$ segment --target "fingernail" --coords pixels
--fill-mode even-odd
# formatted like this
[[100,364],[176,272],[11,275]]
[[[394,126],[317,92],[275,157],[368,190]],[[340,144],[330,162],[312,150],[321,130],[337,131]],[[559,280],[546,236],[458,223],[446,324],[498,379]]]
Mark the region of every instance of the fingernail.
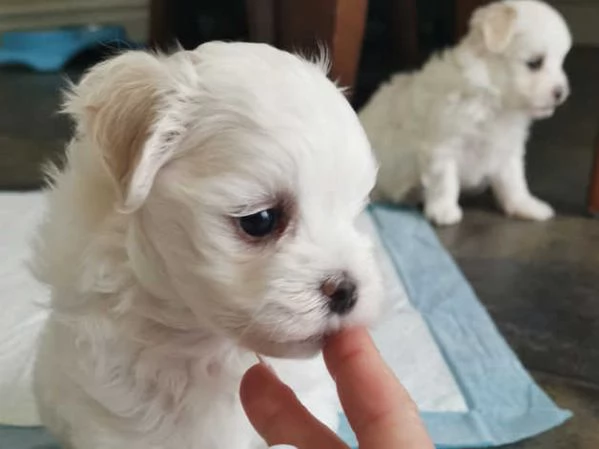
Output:
[[266,368],[274,375],[278,377],[274,369],[271,364],[260,355],[261,354],[255,353],[256,356],[260,364],[264,366]]

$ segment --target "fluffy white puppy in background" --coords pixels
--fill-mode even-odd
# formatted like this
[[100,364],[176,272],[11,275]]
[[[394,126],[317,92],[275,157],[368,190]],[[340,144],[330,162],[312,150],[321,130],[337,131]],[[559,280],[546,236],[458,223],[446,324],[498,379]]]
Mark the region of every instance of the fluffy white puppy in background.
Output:
[[[167,57],[139,52],[128,52],[93,68],[69,94],[65,109],[76,120],[76,135],[70,144],[65,171],[53,173],[48,214],[37,239],[35,271],[52,289],[51,315],[41,338],[35,372],[35,390],[42,420],[67,449],[245,449],[266,447],[244,416],[238,395],[239,382],[246,369],[257,362],[254,352],[273,357],[302,358],[317,354],[326,335],[348,325],[369,323],[376,315],[382,291],[369,240],[354,227],[375,182],[376,164],[359,120],[338,88],[328,80],[323,66],[264,45],[211,43]],[[271,360],[279,376],[294,388],[301,400],[327,425],[336,427],[338,407],[334,389],[320,357],[304,360]]]
[[546,4],[535,0],[507,0],[480,7],[472,16],[468,34],[457,46],[433,57],[421,70],[412,74],[397,75],[379,89],[359,114],[380,164],[379,175],[375,191],[376,199],[399,203],[415,193],[424,201],[425,216],[438,225],[450,225],[461,221],[462,211],[458,203],[460,190],[490,185],[500,205],[508,215],[530,220],[546,220],[555,215],[551,207],[531,194],[525,176],[525,146],[532,120],[548,118],[569,95],[569,85],[562,66],[571,45],[571,35],[565,22],[558,12]]

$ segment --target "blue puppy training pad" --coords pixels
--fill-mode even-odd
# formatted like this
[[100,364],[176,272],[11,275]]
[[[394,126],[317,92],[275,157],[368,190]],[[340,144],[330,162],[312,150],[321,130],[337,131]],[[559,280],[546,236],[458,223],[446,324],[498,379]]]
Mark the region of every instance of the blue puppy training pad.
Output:
[[42,427],[27,427],[5,426],[0,426],[0,449],[61,449],[58,443],[57,444]]
[[71,59],[84,50],[97,45],[117,43],[130,47],[125,30],[119,26],[80,26],[38,31],[16,31],[4,33],[1,38],[0,53],[0,64],[24,64],[36,70],[46,72],[59,70]]
[[[420,313],[452,374],[464,399],[467,410],[423,412],[422,416],[432,437],[438,448],[490,447],[512,443],[538,434],[561,424],[571,416],[570,412],[559,409],[543,391],[538,387],[501,336],[484,308],[448,253],[444,250],[430,226],[420,215],[412,211],[373,205],[370,211],[381,241],[404,286],[410,303]],[[350,445],[357,446],[355,438],[345,419],[340,432]]]

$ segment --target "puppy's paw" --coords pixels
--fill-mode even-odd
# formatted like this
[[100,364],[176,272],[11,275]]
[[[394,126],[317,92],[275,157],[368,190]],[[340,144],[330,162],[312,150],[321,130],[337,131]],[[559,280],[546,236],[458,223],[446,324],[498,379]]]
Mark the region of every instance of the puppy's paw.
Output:
[[505,207],[505,211],[508,215],[526,220],[541,221],[545,221],[554,217],[555,213],[552,207],[545,202],[537,198],[530,196],[515,203],[506,205]]
[[457,204],[451,203],[433,203],[435,204],[425,206],[425,215],[430,221],[439,226],[447,226],[457,224],[462,220],[463,214],[462,210]]

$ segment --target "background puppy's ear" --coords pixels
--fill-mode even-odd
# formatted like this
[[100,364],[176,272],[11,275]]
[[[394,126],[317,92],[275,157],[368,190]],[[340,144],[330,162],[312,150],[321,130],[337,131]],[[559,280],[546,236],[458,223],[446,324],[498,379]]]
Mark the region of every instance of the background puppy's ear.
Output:
[[494,3],[480,8],[474,12],[471,21],[471,29],[476,29],[481,30],[485,45],[490,52],[499,53],[505,50],[509,44],[514,34],[517,15],[516,10],[507,4],[499,3]]
[[92,68],[67,95],[64,110],[75,118],[79,133],[87,137],[98,149],[122,197],[122,209],[130,213],[142,205],[150,190],[158,170],[171,158],[182,131],[182,125],[168,116],[162,102],[168,92],[169,80],[165,65],[158,57],[144,52],[127,52]]

